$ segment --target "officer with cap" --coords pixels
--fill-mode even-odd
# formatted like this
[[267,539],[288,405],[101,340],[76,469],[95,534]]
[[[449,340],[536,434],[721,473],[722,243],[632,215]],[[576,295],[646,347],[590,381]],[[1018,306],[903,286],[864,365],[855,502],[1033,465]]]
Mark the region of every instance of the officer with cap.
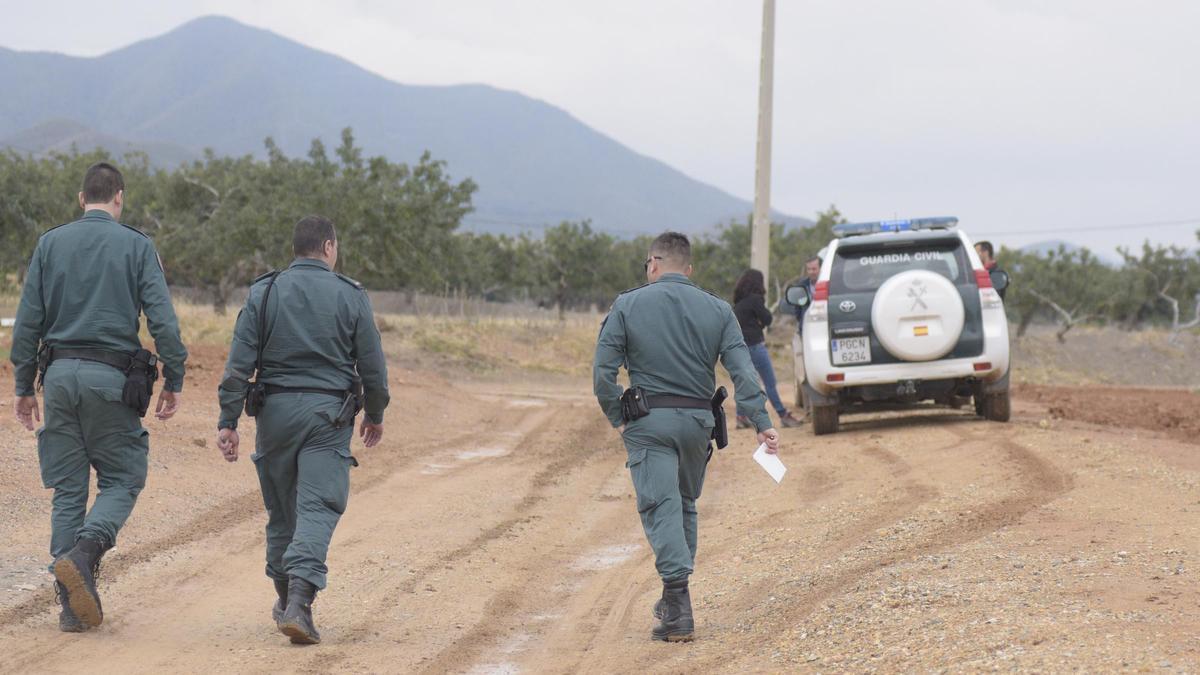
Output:
[[310,611],[317,591],[326,588],[326,557],[332,534],[348,502],[350,467],[358,465],[350,450],[355,416],[361,407],[366,409],[360,435],[369,449],[383,437],[383,413],[389,402],[386,364],[371,306],[362,284],[333,271],[338,257],[338,242],[332,221],[310,214],[295,225],[293,246],[296,259],[287,269],[257,278],[237,319],[229,357],[219,391],[221,411],[218,426],[218,446],[227,462],[238,460],[239,438],[236,426],[243,408],[257,419],[254,461],[269,518],[266,528],[266,573],[274,582],[278,599],[271,613],[279,630],[297,644],[315,644],[321,640]]
[[[765,407],[766,400],[735,315],[726,301],[697,287],[688,279],[692,272],[690,244],[685,235],[669,231],[654,239],[644,266],[648,284],[618,295],[601,328],[594,358],[594,394],[613,427],[621,428],[638,509],[663,585],[663,595],[654,607],[653,640],[686,641],[693,639],[694,623],[688,586],[697,548],[697,501],[701,492],[715,426],[721,423],[714,414],[715,365],[719,359],[733,380],[738,414],[748,416],[771,453],[778,450],[778,438]],[[623,391],[616,378],[623,364],[629,373],[630,389]]]
[[[80,632],[101,624],[104,615],[94,581],[102,555],[116,544],[117,535],[130,514],[147,477],[148,433],[140,423],[149,405],[158,359],[142,348],[138,335],[142,312],[163,364],[165,383],[156,406],[157,419],[168,420],[178,409],[187,355],[156,248],[145,234],[119,222],[125,198],[123,176],[112,164],[100,162],[87,169],[78,199],[84,213],[79,220],[53,228],[40,237],[30,262],[16,318],[11,352],[16,388],[15,410],[18,421],[29,431],[41,420],[34,380],[40,374],[46,419],[36,438],[43,486],[53,488],[50,553],[55,559],[51,567],[61,606],[59,625],[64,632]],[[91,467],[97,474],[98,493],[90,511],[87,507]]]

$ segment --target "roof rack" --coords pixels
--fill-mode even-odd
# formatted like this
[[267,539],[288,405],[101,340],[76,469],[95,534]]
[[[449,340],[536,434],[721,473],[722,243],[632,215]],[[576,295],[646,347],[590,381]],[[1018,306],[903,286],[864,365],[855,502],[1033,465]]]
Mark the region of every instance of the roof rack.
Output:
[[926,218],[891,220],[841,224],[833,227],[834,237],[841,238],[887,232],[897,232],[921,230],[946,230],[954,228],[958,222],[958,217],[927,217]]

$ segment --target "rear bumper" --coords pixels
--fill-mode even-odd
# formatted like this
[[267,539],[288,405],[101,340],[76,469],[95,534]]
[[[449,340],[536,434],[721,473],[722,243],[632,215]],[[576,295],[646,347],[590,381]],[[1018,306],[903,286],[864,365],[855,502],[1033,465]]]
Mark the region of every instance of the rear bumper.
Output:
[[[918,362],[840,367],[831,364],[827,324],[813,324],[806,322],[803,335],[806,378],[811,388],[818,394],[828,397],[847,387],[894,384],[906,381],[973,379],[981,382],[986,389],[1006,388],[1009,369],[1009,350],[1007,321],[1002,318],[985,317],[984,326],[985,347],[983,353],[976,357]],[[840,375],[842,381],[830,382],[829,375]],[[976,370],[976,364],[990,364],[985,370]]]

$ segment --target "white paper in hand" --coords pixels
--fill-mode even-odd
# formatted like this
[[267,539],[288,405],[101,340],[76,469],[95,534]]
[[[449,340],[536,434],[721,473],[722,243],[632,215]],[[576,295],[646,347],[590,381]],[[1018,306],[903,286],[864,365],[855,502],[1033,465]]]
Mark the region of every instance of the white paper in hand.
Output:
[[777,455],[768,453],[766,444],[762,443],[753,454],[753,459],[779,484],[787,470]]

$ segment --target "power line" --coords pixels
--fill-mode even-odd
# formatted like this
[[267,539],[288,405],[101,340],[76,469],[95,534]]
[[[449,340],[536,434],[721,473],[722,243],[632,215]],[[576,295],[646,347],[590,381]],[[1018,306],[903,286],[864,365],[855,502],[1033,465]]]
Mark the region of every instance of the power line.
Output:
[[1200,225],[1200,217],[1180,220],[1147,222],[1092,226],[1074,226],[1058,228],[1046,227],[1033,229],[1004,231],[989,230],[990,233],[997,235],[1011,235],[1082,232],[1107,231],[1140,228],[1191,225]]

